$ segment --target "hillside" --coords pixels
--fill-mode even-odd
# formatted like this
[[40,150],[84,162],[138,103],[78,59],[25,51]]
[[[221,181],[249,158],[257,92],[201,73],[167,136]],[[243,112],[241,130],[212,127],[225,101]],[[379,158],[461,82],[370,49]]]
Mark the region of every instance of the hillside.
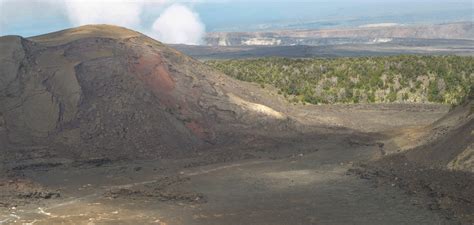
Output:
[[356,169],[355,172],[365,179],[373,180],[374,183],[396,186],[403,190],[409,195],[415,198],[420,198],[427,202],[430,208],[443,211],[447,214],[455,214],[463,220],[462,224],[470,224],[474,222],[474,205],[472,201],[474,197],[474,144],[474,113],[474,98],[472,92],[462,103],[454,108],[447,114],[429,126],[422,128],[406,129],[403,133],[393,136],[389,143],[395,143],[397,151],[384,158],[362,165],[362,169]]
[[[16,36],[0,37],[1,62],[0,71],[0,137],[3,156],[17,160],[41,158],[145,158],[174,157],[191,154],[198,149],[232,141],[235,136],[245,136],[247,132],[262,129],[266,126],[286,126],[287,116],[270,107],[276,100],[268,101],[268,93],[253,85],[236,81],[142,34],[123,28],[105,25],[96,25],[70,29],[27,39]],[[260,105],[266,101],[270,106]]]
[[413,150],[406,153],[408,159],[422,165],[445,169],[465,171],[474,173],[474,97],[474,87],[462,103],[452,109],[448,114],[441,118],[430,126],[425,135],[418,139],[419,146]]
[[291,101],[316,104],[351,103],[426,102],[457,104],[466,96],[474,82],[474,57],[444,56],[401,56],[322,59],[299,59],[273,58],[238,60],[221,60],[207,61],[206,63],[237,79],[247,81],[259,83],[262,87],[266,85],[272,85],[279,89],[279,92]]

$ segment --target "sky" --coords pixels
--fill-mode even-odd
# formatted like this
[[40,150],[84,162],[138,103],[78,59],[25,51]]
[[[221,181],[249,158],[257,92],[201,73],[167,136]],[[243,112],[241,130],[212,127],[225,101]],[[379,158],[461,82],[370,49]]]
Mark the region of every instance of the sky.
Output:
[[282,29],[319,29],[339,27],[354,27],[369,24],[383,23],[412,24],[429,24],[462,21],[474,21],[474,0],[322,0],[194,0],[183,1],[175,0],[0,0],[0,35],[20,35],[26,37],[33,36],[68,28],[89,24],[112,24],[122,26],[139,31],[166,43],[200,44],[206,32],[227,31],[256,31]]

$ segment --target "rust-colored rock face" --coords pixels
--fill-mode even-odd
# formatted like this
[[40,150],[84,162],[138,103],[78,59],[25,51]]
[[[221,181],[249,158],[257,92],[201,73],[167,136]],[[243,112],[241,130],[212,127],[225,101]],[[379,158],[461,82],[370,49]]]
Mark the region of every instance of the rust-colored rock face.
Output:
[[[236,138],[231,137],[259,129],[284,125],[284,116],[271,117],[250,106],[262,104],[261,99],[270,99],[258,87],[233,80],[182,54],[156,41],[136,32],[113,26],[99,25],[81,27],[27,39],[19,37],[5,37],[0,40],[1,51],[10,53],[2,56],[0,63],[2,95],[0,95],[0,136],[1,146],[16,146],[21,148],[48,149],[42,153],[33,153],[41,157],[59,156],[125,158],[153,158],[181,156],[197,149],[207,149]],[[243,101],[237,102],[232,100],[236,96]]]
[[176,82],[169,71],[168,66],[159,53],[153,52],[146,52],[144,53],[138,53],[141,55],[130,64],[130,69],[133,75],[137,76],[155,95],[161,104],[184,120],[184,124],[187,129],[199,139],[210,142],[212,142],[214,138],[212,124],[204,124],[207,116],[192,110],[197,108],[196,102],[202,93],[197,89],[189,89],[181,90],[185,92],[183,96],[175,92]]
[[169,94],[175,87],[175,82],[171,76],[169,72],[160,55],[154,54],[150,54],[148,55],[144,55],[137,59],[137,62],[132,65],[132,71],[138,78],[142,80],[148,85],[152,88],[152,90],[160,95],[163,94]]

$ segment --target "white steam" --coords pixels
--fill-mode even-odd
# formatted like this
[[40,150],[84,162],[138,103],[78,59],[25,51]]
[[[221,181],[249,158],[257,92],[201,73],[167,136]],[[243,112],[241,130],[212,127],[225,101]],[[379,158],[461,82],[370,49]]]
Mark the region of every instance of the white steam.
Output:
[[190,8],[180,4],[174,4],[167,8],[153,24],[152,29],[152,34],[159,40],[166,43],[177,44],[190,44],[195,45],[200,44],[205,33],[205,28],[204,24],[200,20],[199,15],[193,12]]

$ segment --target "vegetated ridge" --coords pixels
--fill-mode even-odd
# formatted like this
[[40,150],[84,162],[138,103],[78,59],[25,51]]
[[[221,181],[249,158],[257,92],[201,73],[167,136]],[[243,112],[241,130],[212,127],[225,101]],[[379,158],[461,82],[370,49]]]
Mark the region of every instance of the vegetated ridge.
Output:
[[206,63],[237,79],[247,81],[259,83],[263,87],[267,85],[272,85],[279,89],[279,93],[287,97],[290,101],[316,104],[351,103],[425,102],[453,104],[459,104],[474,84],[474,57],[448,56],[416,56],[402,55],[400,56],[321,59],[317,58],[309,59],[267,58],[239,60],[211,60]]

